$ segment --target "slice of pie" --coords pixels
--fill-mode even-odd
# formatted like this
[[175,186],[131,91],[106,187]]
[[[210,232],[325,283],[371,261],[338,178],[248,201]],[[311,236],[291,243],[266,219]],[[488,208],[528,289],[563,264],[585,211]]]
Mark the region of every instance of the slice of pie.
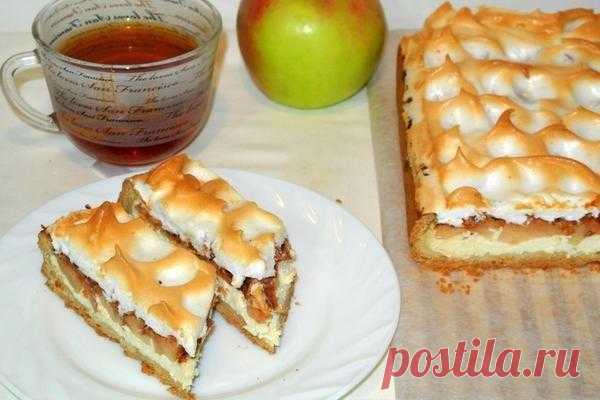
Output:
[[482,268],[508,267],[521,268],[576,267],[600,261],[600,15],[591,10],[575,9],[550,14],[537,11],[526,13],[483,7],[475,12],[467,8],[455,9],[446,2],[427,19],[424,28],[416,34],[402,39],[399,60],[399,108],[407,130],[401,136],[410,171],[405,178],[409,214],[410,244],[415,258],[424,265],[443,270],[471,267]]
[[185,155],[178,155],[166,161],[147,173],[129,178],[124,182],[119,201],[129,213],[140,216],[169,234],[175,243],[186,245],[204,259],[214,262],[217,267],[217,310],[253,342],[271,353],[276,351],[287,316],[296,278],[295,257],[282,222],[279,218],[243,198],[230,184],[196,161],[190,159]]
[[211,329],[211,316],[216,283],[216,271],[214,265],[199,259],[190,251],[174,244],[145,220],[129,216],[121,205],[105,202],[100,207],[71,213],[41,231],[38,237],[43,259],[42,273],[47,277],[47,286],[63,299],[66,305],[82,316],[97,333],[119,343],[127,355],[142,362],[142,371],[156,377],[170,388],[172,392],[183,398],[193,398],[189,391],[198,372],[197,367],[203,344]]

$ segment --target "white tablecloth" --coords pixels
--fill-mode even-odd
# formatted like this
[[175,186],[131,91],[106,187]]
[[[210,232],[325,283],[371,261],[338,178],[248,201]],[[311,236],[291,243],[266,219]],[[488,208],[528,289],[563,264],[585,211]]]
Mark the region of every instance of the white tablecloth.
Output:
[[[205,129],[187,150],[189,154],[202,160],[209,166],[241,169],[279,178],[305,186],[333,200],[340,199],[344,207],[369,227],[377,236],[381,238],[378,196],[371,138],[367,96],[364,90],[351,99],[328,109],[313,111],[298,111],[274,104],[265,98],[253,85],[242,63],[234,32],[226,32],[224,43],[224,60],[220,69],[217,92],[211,117]],[[107,176],[127,172],[125,168],[94,164],[94,160],[75,149],[64,136],[35,130],[22,122],[9,107],[4,97],[0,95],[0,180],[3,186],[0,195],[0,235],[8,231],[19,219],[56,196]],[[22,76],[22,92],[36,107],[49,112],[51,108],[48,96],[39,71],[33,71]],[[381,363],[373,374],[350,395],[348,399],[394,399],[394,386],[384,391],[379,389],[383,370]],[[32,49],[33,42],[29,33],[0,33],[0,61],[15,53]],[[0,388],[0,399],[11,397]]]

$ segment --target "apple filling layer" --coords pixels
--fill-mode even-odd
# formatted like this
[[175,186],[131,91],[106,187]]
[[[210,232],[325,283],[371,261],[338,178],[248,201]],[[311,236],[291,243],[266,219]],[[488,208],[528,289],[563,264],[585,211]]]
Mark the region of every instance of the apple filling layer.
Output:
[[478,235],[488,239],[493,239],[508,244],[515,245],[529,240],[543,237],[558,236],[568,236],[571,243],[576,244],[591,236],[600,234],[600,221],[596,218],[589,216],[577,221],[572,221],[558,220],[553,222],[549,222],[536,218],[529,218],[526,224],[521,225],[508,223],[500,219],[489,217],[480,221],[470,219],[464,223],[462,227],[456,227],[444,224],[437,224],[435,228],[435,239],[444,239],[451,238],[455,236],[463,236]]
[[276,268],[276,277],[268,278],[268,282],[260,281],[253,282],[247,279],[241,289],[236,288],[219,274],[217,278],[218,287],[217,294],[219,301],[216,306],[217,310],[231,323],[239,329],[252,341],[271,352],[279,345],[284,323],[286,321],[296,278],[296,274],[293,261],[281,261]]

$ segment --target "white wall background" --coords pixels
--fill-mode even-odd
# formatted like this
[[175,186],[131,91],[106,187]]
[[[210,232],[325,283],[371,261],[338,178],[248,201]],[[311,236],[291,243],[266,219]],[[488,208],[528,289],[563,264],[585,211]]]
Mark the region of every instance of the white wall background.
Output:
[[[424,19],[428,15],[440,4],[443,0],[380,0],[385,8],[389,29],[408,28],[415,28],[420,27]],[[29,31],[31,22],[39,9],[51,0],[0,0],[0,31]],[[467,5],[472,6],[477,6],[483,3],[491,5],[527,10],[539,8],[545,11],[551,11],[563,8],[583,7],[600,9],[600,0],[489,0],[485,1],[465,0],[452,0],[455,6]],[[212,0],[223,16],[225,29],[235,29],[235,17],[239,0]]]

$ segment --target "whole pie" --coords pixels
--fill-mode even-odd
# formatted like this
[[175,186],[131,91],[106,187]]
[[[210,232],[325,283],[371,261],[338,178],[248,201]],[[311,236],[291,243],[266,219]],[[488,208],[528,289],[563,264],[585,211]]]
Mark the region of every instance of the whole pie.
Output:
[[445,270],[469,267],[485,268],[504,267],[521,268],[576,267],[600,261],[600,17],[594,10],[574,9],[553,13],[537,11],[525,13],[486,7],[474,11],[468,8],[455,9],[446,2],[428,18],[420,32],[402,39],[399,60],[399,107],[407,130],[401,135],[409,172],[405,178],[409,214],[410,242],[413,256],[425,266]]

